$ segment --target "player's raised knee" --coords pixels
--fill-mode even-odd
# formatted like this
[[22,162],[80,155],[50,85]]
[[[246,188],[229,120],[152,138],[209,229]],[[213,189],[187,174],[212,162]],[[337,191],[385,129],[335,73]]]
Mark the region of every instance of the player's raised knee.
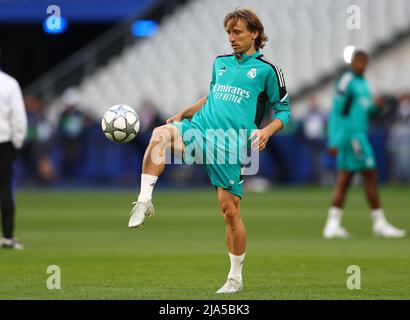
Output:
[[151,142],[156,142],[154,143],[162,142],[167,143],[171,142],[171,134],[169,128],[168,128],[165,126],[162,126],[154,128],[151,138]]

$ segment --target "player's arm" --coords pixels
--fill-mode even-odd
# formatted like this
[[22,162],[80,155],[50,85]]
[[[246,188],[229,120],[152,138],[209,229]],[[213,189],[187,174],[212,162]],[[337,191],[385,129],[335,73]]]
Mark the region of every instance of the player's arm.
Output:
[[197,102],[190,106],[182,110],[175,115],[168,119],[167,119],[166,123],[179,122],[183,120],[184,119],[192,118],[194,114],[198,112],[203,106],[206,102],[207,100],[207,96],[203,96],[205,97],[200,98]]
[[289,98],[286,88],[284,77],[282,72],[279,68],[275,68],[267,78],[266,89],[270,104],[274,112],[273,119],[269,124],[262,129],[254,131],[250,136],[251,141],[253,138],[252,147],[255,150],[263,150],[265,147],[270,137],[282,129],[290,121],[291,115],[291,110]]
[[375,98],[372,106],[369,111],[371,115],[380,115],[383,111],[386,106],[386,102],[385,101],[382,97],[379,96]]
[[22,94],[21,89],[19,85],[16,81],[12,92],[9,98],[9,103],[11,107],[11,114],[10,118],[11,122],[11,140],[13,145],[16,149],[20,149],[22,147],[27,131],[27,118]]

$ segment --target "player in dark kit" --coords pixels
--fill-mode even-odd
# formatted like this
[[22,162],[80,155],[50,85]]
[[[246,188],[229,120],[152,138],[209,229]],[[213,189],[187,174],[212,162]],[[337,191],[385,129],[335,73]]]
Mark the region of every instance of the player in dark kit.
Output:
[[0,241],[3,248],[20,249],[24,248],[19,241],[14,238],[14,224],[15,206],[12,185],[14,173],[14,163],[18,149],[22,147],[27,129],[27,118],[20,86],[16,80],[10,76],[0,71],[0,114],[2,115],[0,118],[0,200],[1,210],[3,239]]

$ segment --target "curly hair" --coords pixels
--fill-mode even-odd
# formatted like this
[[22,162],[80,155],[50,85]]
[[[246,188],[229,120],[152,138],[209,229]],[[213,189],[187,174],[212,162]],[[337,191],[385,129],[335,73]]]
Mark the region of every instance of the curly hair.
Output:
[[247,27],[250,32],[258,32],[258,36],[255,40],[255,49],[258,50],[263,47],[268,40],[264,32],[264,27],[261,22],[260,18],[257,16],[255,12],[250,9],[246,8],[237,8],[225,15],[224,21],[224,25],[225,29],[228,25],[236,24],[237,20],[241,20],[247,24]]

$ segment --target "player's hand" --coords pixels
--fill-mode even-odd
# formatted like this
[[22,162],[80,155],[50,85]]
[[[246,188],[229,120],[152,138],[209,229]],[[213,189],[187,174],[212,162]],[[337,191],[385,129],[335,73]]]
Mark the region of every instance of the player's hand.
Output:
[[250,140],[252,141],[251,146],[252,149],[261,151],[264,150],[270,137],[270,135],[266,132],[267,131],[262,129],[260,130],[256,130],[251,133],[249,139]]
[[175,115],[166,120],[166,123],[169,124],[174,122],[178,122],[182,121],[183,118],[181,114],[179,113]]
[[328,148],[328,152],[331,156],[336,157],[337,155],[337,149],[335,148]]
[[378,108],[382,109],[384,108],[386,104],[385,100],[381,97],[376,97],[374,102],[375,104]]

